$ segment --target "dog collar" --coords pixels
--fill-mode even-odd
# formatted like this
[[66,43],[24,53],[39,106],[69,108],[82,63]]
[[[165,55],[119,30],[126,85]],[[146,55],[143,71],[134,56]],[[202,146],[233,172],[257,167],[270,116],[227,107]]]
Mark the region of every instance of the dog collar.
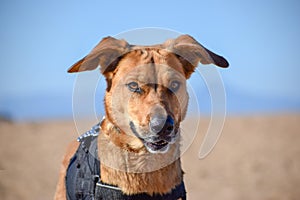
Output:
[[79,142],[81,142],[84,138],[92,136],[98,136],[101,129],[101,126],[106,117],[104,116],[103,116],[101,121],[97,124],[92,127],[89,131],[87,131],[78,137],[77,140]]
[[77,139],[78,142],[82,142],[84,139],[85,138],[93,136],[98,136],[101,128],[101,126],[102,120],[101,122],[95,125],[88,131],[79,136]]

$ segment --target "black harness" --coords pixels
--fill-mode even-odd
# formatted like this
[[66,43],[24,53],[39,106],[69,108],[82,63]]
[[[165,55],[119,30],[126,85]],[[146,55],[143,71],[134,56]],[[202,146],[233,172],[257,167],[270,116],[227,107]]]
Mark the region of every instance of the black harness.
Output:
[[115,186],[111,185],[104,184],[101,180],[100,171],[100,163],[98,159],[98,155],[97,138],[100,131],[100,124],[98,124],[89,131],[85,133],[78,138],[80,145],[77,150],[75,154],[71,159],[67,170],[66,179],[66,191],[68,200],[175,200],[179,199],[186,200],[186,193],[184,183],[183,181],[170,192],[170,193],[162,195],[156,194],[152,196],[145,193],[136,194],[132,195],[127,195],[123,193],[121,189]]

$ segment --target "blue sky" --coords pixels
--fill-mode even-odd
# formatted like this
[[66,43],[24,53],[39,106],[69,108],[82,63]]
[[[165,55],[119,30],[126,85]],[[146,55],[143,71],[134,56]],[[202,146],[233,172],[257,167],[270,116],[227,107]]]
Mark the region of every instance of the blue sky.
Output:
[[[281,107],[285,110],[285,105],[291,102],[292,106],[287,106],[287,110],[300,109],[299,75],[300,29],[300,2],[296,0],[264,0],[243,1],[233,0],[223,1],[219,0],[205,1],[130,1],[68,0],[64,1],[4,0],[0,2],[0,23],[1,27],[0,38],[0,112],[17,113],[22,112],[30,112],[28,107],[35,107],[34,102],[41,101],[36,97],[45,97],[53,106],[62,101],[61,108],[70,103],[75,76],[65,73],[68,67],[91,50],[103,36],[115,35],[121,32],[137,28],[150,27],[157,27],[169,29],[184,33],[190,34],[206,47],[226,57],[232,66],[227,70],[220,70],[226,87],[230,91],[240,94],[275,101],[280,100]],[[56,115],[53,110],[52,116]],[[17,109],[22,105],[22,109]]]

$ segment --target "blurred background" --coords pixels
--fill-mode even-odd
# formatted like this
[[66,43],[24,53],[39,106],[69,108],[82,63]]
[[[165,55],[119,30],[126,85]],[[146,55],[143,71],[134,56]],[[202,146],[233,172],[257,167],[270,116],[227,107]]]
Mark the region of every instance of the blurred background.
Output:
[[[183,163],[186,174],[187,189],[190,199],[298,199],[300,194],[296,186],[300,184],[300,135],[300,103],[299,74],[300,70],[298,58],[300,50],[300,2],[295,0],[236,1],[238,0],[186,1],[102,1],[88,0],[44,1],[30,0],[26,1],[4,0],[0,2],[0,119],[1,148],[0,157],[0,191],[5,199],[51,199],[54,192],[60,160],[68,142],[78,136],[73,122],[72,103],[73,89],[77,76],[66,72],[67,68],[87,54],[103,37],[117,35],[122,32],[138,28],[154,27],[172,30],[191,35],[207,48],[225,57],[230,62],[230,68],[219,71],[223,80],[227,98],[227,116],[222,136],[214,151],[205,160],[198,160],[197,155],[201,142],[209,124],[209,96],[201,102],[203,118],[199,133],[190,149],[184,154]],[[209,95],[203,81],[192,76],[190,84],[195,85],[201,97]],[[103,114],[102,99],[103,94],[99,94],[100,99],[95,106],[98,113]],[[83,104],[79,109],[83,117],[89,117]],[[106,84],[100,82],[97,90],[103,91]],[[93,72],[88,72],[93,76],[98,76]],[[87,121],[87,128],[92,124]]]
[[177,2],[165,1],[139,2],[134,1],[130,3],[126,2],[76,1],[55,1],[47,2],[31,1],[1,1],[1,22],[0,97],[0,112],[2,116],[15,120],[34,120],[45,118],[72,117],[72,96],[74,81],[77,75],[65,73],[68,67],[88,53],[103,37],[138,28],[155,27],[170,29],[191,35],[208,48],[226,57],[230,63],[230,68],[226,70],[220,70],[226,89],[228,100],[227,114],[252,113],[300,112],[299,67],[298,57],[300,50],[300,31],[298,10],[300,5],[297,1],[253,1],[249,2],[229,1],[212,1],[208,2],[198,1]]

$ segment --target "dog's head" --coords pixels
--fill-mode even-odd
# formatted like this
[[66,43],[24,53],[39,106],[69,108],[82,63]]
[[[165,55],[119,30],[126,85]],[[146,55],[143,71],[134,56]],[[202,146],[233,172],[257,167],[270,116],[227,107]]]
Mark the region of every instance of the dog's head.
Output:
[[188,96],[186,88],[186,81],[194,71],[199,62],[203,64],[214,64],[220,67],[228,67],[228,62],[222,57],[213,53],[198,43],[195,39],[188,35],[183,35],[175,39],[169,40],[162,44],[150,46],[137,46],[128,44],[125,40],[120,40],[110,37],[105,38],[85,57],[73,65],[68,72],[77,72],[96,69],[100,65],[100,69],[107,82],[107,86],[105,98],[106,117],[115,127],[119,131],[117,138],[126,137],[125,141],[130,141],[125,144],[133,148],[140,148],[145,147],[150,153],[162,153],[167,152],[171,144],[176,142],[179,135],[179,127],[180,123],[185,117],[188,104]]

